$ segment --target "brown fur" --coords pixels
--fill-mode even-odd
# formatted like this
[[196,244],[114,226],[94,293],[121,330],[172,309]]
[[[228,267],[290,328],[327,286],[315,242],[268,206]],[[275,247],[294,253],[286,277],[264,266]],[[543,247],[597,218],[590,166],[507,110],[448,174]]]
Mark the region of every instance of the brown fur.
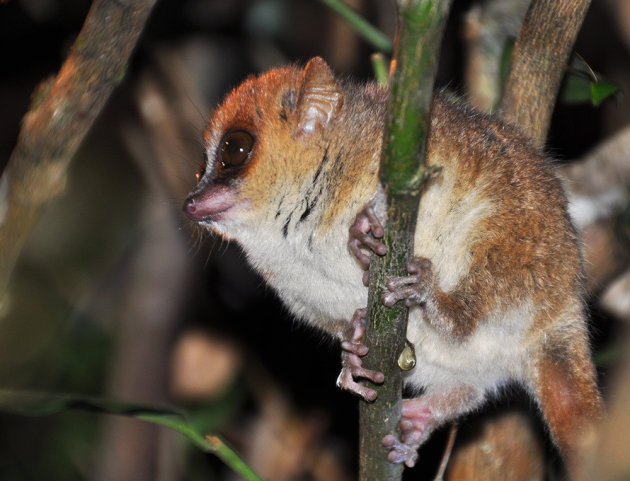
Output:
[[[515,130],[479,114],[469,112],[437,97],[434,104],[428,150],[429,163],[442,165],[445,170],[456,169],[458,182],[452,204],[457,205],[462,197],[473,188],[481,188],[485,197],[495,199],[497,207],[489,217],[481,221],[470,236],[471,269],[468,274],[453,291],[447,294],[438,290],[436,294],[444,317],[455,324],[451,330],[459,339],[474,331],[478,321],[495,309],[510,307],[522,299],[524,292],[532,295],[535,303],[548,304],[550,308],[560,309],[567,298],[575,299],[580,297],[580,258],[576,235],[566,213],[566,200],[548,162],[525,141],[514,142],[521,137]],[[541,316],[537,321],[545,323],[547,318]],[[534,330],[544,326],[534,325]]]
[[550,430],[566,462],[569,472],[578,472],[580,467],[580,455],[586,448],[590,448],[592,429],[595,423],[601,420],[603,409],[597,388],[592,364],[587,356],[588,347],[575,336],[567,344],[566,335],[558,334],[564,337],[552,347],[544,349],[536,365],[536,376],[534,384],[540,405]]
[[[408,375],[408,382],[426,388],[426,404],[440,415],[438,421],[443,423],[477,407],[487,393],[509,377],[524,384],[537,398],[553,436],[570,466],[579,455],[579,434],[598,419],[602,410],[589,353],[581,295],[581,262],[577,237],[566,212],[566,200],[549,162],[512,128],[437,95],[434,99],[427,149],[428,164],[440,165],[443,171],[430,181],[421,200],[414,253],[430,260],[423,279],[426,296],[410,315],[408,334],[415,335],[420,366]],[[209,158],[206,173],[184,206],[191,217],[242,243],[249,257],[296,315],[334,335],[344,337],[353,311],[366,301],[366,292],[360,281],[360,270],[346,248],[348,230],[357,213],[372,200],[383,215],[383,196],[376,192],[387,94],[375,86],[338,82],[322,59],[313,59],[306,68],[286,67],[244,81],[216,111],[205,135]],[[255,137],[253,151],[243,168],[222,170],[214,158],[223,135],[233,129],[245,129]],[[228,185],[236,210],[225,216],[228,222],[196,217],[191,205],[210,201],[216,184]],[[487,377],[469,368],[487,357],[503,364],[500,376],[489,363]],[[517,345],[497,347],[497,336]],[[477,346],[480,352],[465,351],[470,344]],[[506,359],[499,359],[504,349],[509,350]],[[422,369],[434,369],[431,375],[422,374]],[[434,384],[422,385],[426,377]]]

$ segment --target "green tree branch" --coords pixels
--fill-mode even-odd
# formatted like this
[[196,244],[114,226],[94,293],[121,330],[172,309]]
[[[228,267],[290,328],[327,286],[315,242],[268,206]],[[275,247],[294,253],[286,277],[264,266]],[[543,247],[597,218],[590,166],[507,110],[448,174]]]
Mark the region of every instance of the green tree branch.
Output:
[[394,57],[395,67],[392,74],[388,116],[384,137],[380,178],[387,196],[387,225],[384,240],[388,252],[385,257],[375,260],[371,263],[367,330],[365,342],[371,351],[364,360],[366,368],[379,370],[385,374],[386,381],[380,386],[374,386],[378,393],[378,399],[372,404],[361,402],[360,407],[360,481],[400,479],[403,467],[388,462],[380,441],[386,434],[395,433],[401,413],[401,370],[396,363],[405,343],[407,309],[402,304],[386,309],[380,301],[387,278],[406,274],[406,264],[413,254],[413,241],[419,198],[424,184],[432,173],[425,160],[425,152],[433,87],[443,32],[451,0],[398,0],[399,24]]

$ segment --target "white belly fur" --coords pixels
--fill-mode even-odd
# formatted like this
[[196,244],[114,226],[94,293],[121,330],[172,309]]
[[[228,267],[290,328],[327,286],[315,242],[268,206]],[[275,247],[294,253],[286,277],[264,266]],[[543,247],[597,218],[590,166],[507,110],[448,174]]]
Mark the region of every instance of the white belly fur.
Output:
[[[460,343],[448,342],[424,321],[420,307],[412,308],[409,315],[407,337],[415,346],[418,366],[406,375],[406,382],[423,388],[456,386],[464,383],[485,391],[499,386],[511,378],[520,379],[524,353],[518,346],[523,346],[523,338],[532,321],[532,312],[528,303],[526,299],[522,304],[508,312],[497,313],[489,318],[481,320],[478,328],[470,337]],[[470,250],[476,225],[493,212],[493,204],[482,191],[483,185],[477,186],[458,197],[454,190],[455,176],[444,172],[439,183],[432,183],[422,196],[416,229],[414,254],[431,260],[438,287],[445,292],[452,291],[463,277],[467,275],[470,265]]]
[[448,342],[423,320],[420,308],[414,308],[410,311],[407,332],[407,337],[415,346],[417,362],[416,367],[406,375],[405,382],[417,387],[423,387],[429,390],[433,387],[453,387],[463,384],[471,386],[483,391],[496,389],[511,379],[519,380],[523,377],[522,369],[527,354],[524,339],[525,334],[532,321],[532,311],[529,303],[525,302],[519,306],[511,310],[483,320],[473,335],[460,343]]

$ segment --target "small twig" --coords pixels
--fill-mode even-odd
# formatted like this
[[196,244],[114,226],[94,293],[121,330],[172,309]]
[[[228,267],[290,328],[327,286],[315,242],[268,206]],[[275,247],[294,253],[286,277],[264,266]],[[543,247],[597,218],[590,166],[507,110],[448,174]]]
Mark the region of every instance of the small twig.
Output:
[[205,452],[212,453],[220,459],[235,472],[248,481],[264,481],[234,450],[219,437],[215,435],[207,435],[204,437],[187,422],[175,417],[164,416],[160,414],[156,415],[152,414],[143,414],[134,416],[140,419],[170,428],[182,434],[198,448]]
[[238,474],[249,481],[263,481],[263,479],[244,462],[236,452],[219,437],[212,435],[207,435],[206,440],[211,452],[221,459],[225,464],[229,466]]
[[453,422],[449,431],[449,435],[443,456],[438,470],[434,479],[434,481],[443,481],[445,472],[451,455],[456,437],[458,426],[457,422]]
[[381,53],[375,53],[371,55],[371,60],[375,78],[378,84],[384,87],[388,85],[389,73],[388,69],[386,65],[386,60],[385,56]]
[[359,34],[367,41],[373,45],[377,49],[385,53],[390,53],[393,49],[393,43],[388,37],[366,20],[354,10],[340,0],[320,0],[339,15]]
[[155,405],[80,396],[70,394],[48,393],[40,393],[25,391],[13,391],[0,389],[0,411],[16,415],[29,416],[48,416],[71,410],[79,410],[124,416],[137,419],[169,428],[181,434],[201,450],[216,455],[238,474],[242,476],[249,481],[264,481],[261,477],[254,472],[230,446],[217,436],[211,435],[204,436],[191,425],[185,413],[173,408]]

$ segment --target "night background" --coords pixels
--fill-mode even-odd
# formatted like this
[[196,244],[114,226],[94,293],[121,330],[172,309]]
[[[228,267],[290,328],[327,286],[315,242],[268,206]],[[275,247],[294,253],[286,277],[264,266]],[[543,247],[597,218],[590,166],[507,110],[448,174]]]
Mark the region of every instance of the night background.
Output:
[[[370,55],[374,50],[321,2],[314,0],[160,0],[154,9],[120,86],[116,89],[71,164],[64,192],[51,203],[23,250],[0,311],[0,388],[68,393],[185,408],[200,431],[219,433],[240,451],[246,461],[269,480],[343,480],[356,478],[358,417],[357,400],[334,386],[340,367],[338,345],[292,318],[246,263],[239,248],[196,230],[180,209],[203,158],[203,128],[213,108],[227,92],[250,74],[288,63],[305,64],[311,56],[321,55],[339,75],[371,80]],[[72,410],[49,417],[24,417],[0,413],[0,480],[193,480],[236,479],[220,461],[197,450],[179,434],[134,419]],[[0,165],[4,168],[17,141],[21,120],[39,83],[58,72],[82,25],[92,2],[80,0],[0,0]],[[593,1],[575,48],[590,68],[623,90],[596,107],[587,102],[558,104],[546,149],[562,165],[580,158],[630,125],[627,93],[630,88],[630,7],[621,0]],[[604,398],[610,404],[616,378],[623,375],[624,327],[630,319],[630,309],[612,312],[600,303],[600,296],[628,267],[628,206],[609,219],[604,230],[618,236],[612,263],[589,277],[592,335]],[[474,2],[455,0],[445,36],[437,84],[465,98],[464,64],[466,60],[465,19]],[[357,0],[351,3],[368,19],[393,39],[396,25],[394,2],[379,0]],[[406,479],[431,479],[441,456],[446,433],[442,429],[421,452],[421,466],[406,473]],[[558,463],[533,406],[516,391],[505,401],[492,402],[489,409],[519,406],[529,412],[550,466]],[[630,144],[624,150],[630,163]],[[613,249],[603,241],[601,249]]]

